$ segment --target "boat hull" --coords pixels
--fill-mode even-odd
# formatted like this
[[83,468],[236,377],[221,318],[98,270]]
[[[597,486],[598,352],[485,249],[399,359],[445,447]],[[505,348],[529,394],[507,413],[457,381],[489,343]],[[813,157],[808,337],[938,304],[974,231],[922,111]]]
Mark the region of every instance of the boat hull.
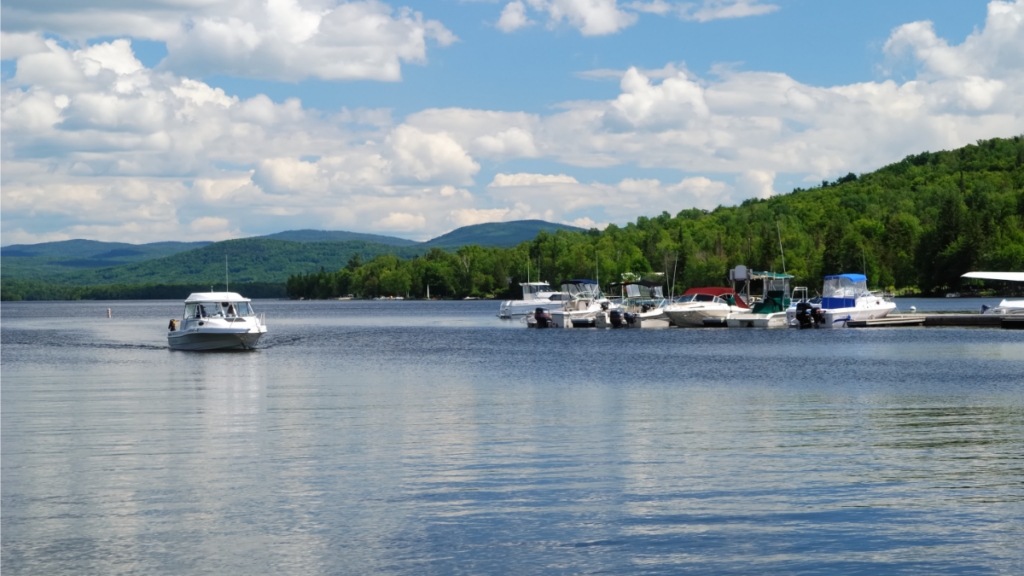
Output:
[[666,310],[665,313],[673,324],[679,327],[704,327],[703,321],[707,318],[721,319],[727,317],[731,311],[727,308],[690,308],[692,309],[672,310]]
[[777,312],[769,314],[732,314],[727,317],[726,321],[728,328],[785,328],[788,324],[786,312]]
[[823,310],[823,316],[826,322],[820,327],[829,329],[846,328],[849,321],[861,321],[881,318],[885,317],[896,307],[894,303],[885,303],[889,305],[869,308],[855,308],[835,309]]
[[212,350],[251,349],[255,347],[262,336],[265,332],[196,332],[168,333],[168,346],[172,349],[197,351]]

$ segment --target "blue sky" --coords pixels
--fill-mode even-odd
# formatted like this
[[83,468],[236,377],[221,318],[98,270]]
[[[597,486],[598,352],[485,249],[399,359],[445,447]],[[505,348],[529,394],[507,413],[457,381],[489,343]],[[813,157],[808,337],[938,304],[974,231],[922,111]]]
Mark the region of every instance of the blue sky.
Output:
[[594,227],[693,207],[710,208],[779,193],[852,172],[869,171],[913,153],[1024,132],[1024,105],[1019,97],[1024,63],[1024,1],[838,2],[737,0],[662,1],[560,0],[393,2],[339,2],[335,0],[133,1],[8,0],[2,9],[2,244],[78,238],[135,242],[232,238],[298,228],[344,229],[426,239],[468,223],[536,218]]

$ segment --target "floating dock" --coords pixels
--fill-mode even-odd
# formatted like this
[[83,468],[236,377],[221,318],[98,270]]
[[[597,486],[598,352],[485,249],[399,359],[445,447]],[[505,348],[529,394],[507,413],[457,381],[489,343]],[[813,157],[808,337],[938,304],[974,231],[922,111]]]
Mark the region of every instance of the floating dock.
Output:
[[847,322],[847,326],[852,328],[867,327],[922,326],[930,327],[941,326],[1006,328],[1011,329],[1017,328],[1024,329],[1024,318],[1003,315],[974,313],[970,314],[960,313],[946,313],[942,314],[916,314],[892,315],[882,318]]
[[854,328],[859,327],[877,327],[904,326],[925,325],[927,321],[928,317],[924,315],[918,315],[892,315],[882,318],[855,321],[851,320],[846,323],[848,327]]

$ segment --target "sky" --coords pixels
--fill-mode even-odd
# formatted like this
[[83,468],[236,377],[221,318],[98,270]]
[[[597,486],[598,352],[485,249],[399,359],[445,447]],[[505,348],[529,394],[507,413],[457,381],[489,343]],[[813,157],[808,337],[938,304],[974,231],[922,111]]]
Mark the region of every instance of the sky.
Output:
[[811,186],[850,173],[868,172],[920,152],[955,148],[983,139],[1024,135],[1024,1],[926,0],[831,2],[816,0],[501,0],[497,1],[179,0],[5,0],[0,6],[0,245],[79,239],[130,242],[220,240],[305,228],[367,232],[425,240],[464,225],[535,218],[590,228],[691,208],[711,209]]

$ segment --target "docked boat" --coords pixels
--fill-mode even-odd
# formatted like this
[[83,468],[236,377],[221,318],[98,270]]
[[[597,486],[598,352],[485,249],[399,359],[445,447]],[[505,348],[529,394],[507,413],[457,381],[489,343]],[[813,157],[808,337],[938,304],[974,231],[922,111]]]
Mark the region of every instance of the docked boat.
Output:
[[[1024,314],[1024,300],[1010,300],[1004,299],[996,306],[983,306],[981,312],[985,314],[1012,315]],[[1002,281],[1007,282],[1024,282],[1024,272],[969,272],[961,276],[964,278]]]
[[559,309],[551,309],[551,322],[553,327],[564,328],[595,327],[597,322],[597,315],[601,312],[621,309],[620,305],[609,300],[601,291],[596,281],[575,279],[564,282],[561,286],[562,291],[566,297]]
[[755,302],[751,311],[731,313],[725,318],[728,328],[782,328],[787,326],[787,310],[791,303],[791,297],[790,282],[794,276],[769,272],[762,272],[750,271],[746,279],[749,293],[749,282],[754,281],[763,281],[763,295],[759,301]]
[[[618,327],[635,328],[667,328],[671,326],[671,322],[665,312],[668,302],[663,295],[662,286],[656,282],[644,281],[626,281],[613,283],[608,287],[612,290],[619,289],[620,295],[619,308],[599,311],[596,316],[596,326],[600,328],[614,328]],[[616,322],[616,313],[622,321]]]
[[810,305],[789,310],[787,320],[791,326],[801,327],[846,328],[849,321],[860,321],[883,318],[896,308],[896,304],[880,295],[871,293],[867,288],[866,277],[862,274],[839,274],[825,277],[820,306],[817,310]]
[[169,348],[179,350],[206,350],[249,349],[254,348],[259,340],[267,331],[262,314],[257,316],[251,306],[251,300],[236,293],[226,292],[211,292],[207,293],[193,293],[186,299],[182,320],[171,320],[168,329],[167,338]]
[[664,312],[673,325],[680,327],[703,327],[706,319],[725,319],[731,314],[739,314],[750,310],[741,297],[736,294],[732,288],[713,287],[691,288],[674,302],[664,307]]
[[569,299],[566,293],[553,291],[548,282],[526,282],[521,284],[523,296],[522,300],[511,300],[503,301],[499,310],[499,317],[505,319],[521,318],[527,316],[532,315],[537,308],[560,308]]

